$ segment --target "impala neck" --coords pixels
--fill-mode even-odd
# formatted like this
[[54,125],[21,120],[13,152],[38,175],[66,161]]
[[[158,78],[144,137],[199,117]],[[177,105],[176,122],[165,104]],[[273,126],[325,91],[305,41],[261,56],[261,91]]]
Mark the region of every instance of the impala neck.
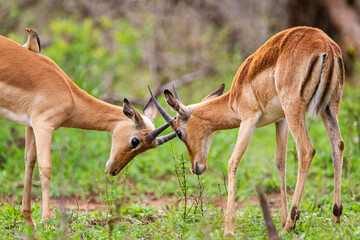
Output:
[[126,120],[131,121],[123,113],[123,109],[120,107],[106,103],[100,100],[93,97],[81,89],[77,87],[76,88],[72,87],[73,94],[74,98],[74,106],[72,114],[64,124],[63,123],[64,127],[77,128],[88,130],[92,130],[105,131],[112,132],[116,126],[118,122]]
[[230,100],[230,92],[228,92],[223,95],[214,99],[195,105],[192,109],[192,115],[196,118],[203,122],[203,125],[208,131],[213,132],[220,130],[231,129],[240,127],[241,120],[235,113],[231,107]]

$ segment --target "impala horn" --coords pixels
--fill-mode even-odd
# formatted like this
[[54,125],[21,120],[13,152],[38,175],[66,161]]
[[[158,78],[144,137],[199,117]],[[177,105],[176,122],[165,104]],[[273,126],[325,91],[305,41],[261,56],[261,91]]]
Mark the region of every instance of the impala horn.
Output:
[[175,119],[176,118],[172,118],[162,107],[154,96],[149,86],[148,87],[149,91],[154,102],[159,111],[163,117],[167,122],[158,128],[146,135],[146,140],[149,144],[153,142],[156,138],[158,145],[161,145],[166,142],[176,137],[176,133],[174,132],[160,137],[156,137],[167,128],[174,123]]
[[[170,140],[176,136],[175,132],[164,136],[158,137],[157,136],[161,133],[167,128],[171,125],[168,123],[166,123],[164,124],[158,128],[154,130],[146,135],[146,141],[150,144],[156,139],[158,143],[158,145],[160,145]],[[172,136],[173,135],[175,136]]]
[[172,132],[172,133],[162,136],[156,138],[158,145],[161,145],[166,142],[176,137],[177,136],[175,132]]
[[172,84],[173,90],[175,94],[176,99],[180,101],[181,103],[181,101],[175,88],[174,84]]
[[162,107],[154,96],[149,86],[148,87],[149,91],[154,102],[159,111],[163,117],[167,122],[171,127],[175,121],[175,118],[171,117]]

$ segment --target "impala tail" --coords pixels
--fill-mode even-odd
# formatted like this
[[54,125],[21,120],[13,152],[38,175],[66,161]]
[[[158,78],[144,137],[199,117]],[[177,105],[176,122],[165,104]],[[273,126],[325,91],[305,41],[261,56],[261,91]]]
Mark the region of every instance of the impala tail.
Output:
[[[343,85],[343,66],[342,59],[334,54],[333,50],[330,46],[331,50],[331,54],[326,54],[326,53],[314,56],[313,57],[310,62],[307,74],[301,90],[306,85],[307,81],[313,81],[307,78],[313,78],[317,84],[316,84],[311,97],[308,109],[308,116],[315,118],[323,112],[328,104],[336,89],[339,84]],[[314,72],[318,72],[319,74],[314,74]]]

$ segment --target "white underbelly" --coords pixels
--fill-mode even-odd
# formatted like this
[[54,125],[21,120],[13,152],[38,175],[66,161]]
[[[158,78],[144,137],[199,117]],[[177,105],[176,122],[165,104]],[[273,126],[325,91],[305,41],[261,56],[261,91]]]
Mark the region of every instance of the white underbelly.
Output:
[[28,115],[24,114],[20,115],[10,111],[4,108],[0,108],[0,116],[11,120],[16,122],[25,126],[29,126],[30,128],[31,124],[30,119]]
[[265,126],[269,124],[277,121],[285,117],[285,115],[281,105],[280,100],[278,96],[276,96],[269,102],[265,109],[265,113],[263,113],[258,122],[257,127],[259,128]]

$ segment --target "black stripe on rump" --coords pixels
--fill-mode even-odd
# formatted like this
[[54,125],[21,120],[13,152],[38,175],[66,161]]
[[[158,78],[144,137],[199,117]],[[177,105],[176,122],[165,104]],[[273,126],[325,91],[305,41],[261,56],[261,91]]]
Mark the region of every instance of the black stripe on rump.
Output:
[[315,67],[319,59],[319,55],[314,55],[316,56],[313,56],[310,62],[308,70],[305,78],[301,86],[300,92],[300,96],[303,97],[306,85],[308,84],[312,77],[314,71],[314,67]]
[[318,106],[317,112],[319,112],[322,105],[323,105],[326,98],[329,93],[329,92],[331,88],[330,85],[331,87],[333,76],[335,63],[334,65],[335,58],[334,57],[334,53],[332,47],[330,46],[331,51],[332,55],[332,57],[328,60],[332,61],[330,63],[330,72],[329,72],[327,81],[326,86],[324,90],[323,94],[319,103],[321,103]]

